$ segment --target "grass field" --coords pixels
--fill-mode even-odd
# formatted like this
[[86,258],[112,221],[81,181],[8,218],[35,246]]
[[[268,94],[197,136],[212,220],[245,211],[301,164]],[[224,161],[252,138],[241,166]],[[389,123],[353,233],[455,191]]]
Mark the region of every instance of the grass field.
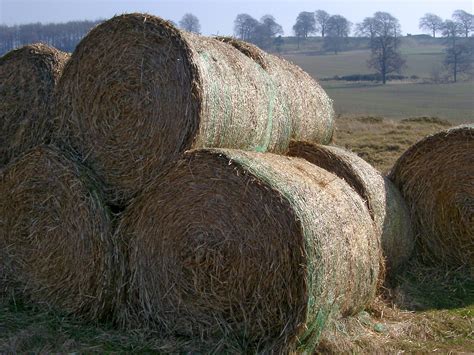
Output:
[[389,83],[385,85],[370,83],[352,83],[336,81],[320,82],[334,102],[336,113],[344,115],[364,115],[381,116],[396,119],[406,117],[431,116],[450,120],[456,123],[463,123],[474,122],[474,81],[447,84],[409,83]]
[[[326,330],[319,348],[320,352],[422,352],[474,352],[474,270],[452,270],[423,266],[414,258],[402,273],[386,287],[382,295],[365,311],[352,318],[341,319],[334,323]],[[106,324],[91,324],[53,310],[27,303],[6,293],[2,294],[0,285],[0,353],[99,352],[157,352],[164,353],[197,350],[184,339],[164,339],[161,334],[138,330],[122,332]],[[335,144],[351,149],[382,171],[388,171],[398,157],[411,145],[424,136],[448,128],[452,123],[433,118],[389,120],[378,117],[339,117],[336,121]]]
[[[406,37],[402,40],[401,51],[406,60],[406,67],[401,74],[408,77],[415,75],[421,79],[414,81],[389,82],[386,86],[371,82],[325,81],[320,82],[334,102],[336,113],[344,115],[365,115],[380,116],[396,119],[406,117],[429,116],[452,120],[457,123],[468,122],[474,122],[474,80],[452,83],[436,84],[430,82],[433,71],[441,70],[445,47],[441,39],[418,39]],[[374,72],[365,65],[370,54],[368,49],[359,48],[365,43],[357,41],[351,45],[352,50],[347,51],[337,54],[325,54],[320,51],[321,44],[319,39],[310,39],[297,51],[294,43],[290,41],[284,49],[283,56],[301,67],[316,79],[355,74],[368,74]]]

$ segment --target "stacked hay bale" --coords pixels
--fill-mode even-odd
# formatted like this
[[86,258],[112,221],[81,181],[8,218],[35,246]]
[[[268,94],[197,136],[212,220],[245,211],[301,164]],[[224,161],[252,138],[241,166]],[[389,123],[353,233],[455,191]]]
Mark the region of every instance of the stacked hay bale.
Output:
[[474,125],[463,125],[427,137],[417,143],[407,150],[396,162],[389,176],[399,188],[409,207],[413,220],[419,253],[427,261],[459,266],[463,265],[474,266]]
[[312,163],[333,173],[347,182],[366,202],[367,206],[376,225],[377,233],[381,243],[384,256],[384,262],[388,275],[393,275],[409,258],[414,248],[414,238],[408,209],[405,202],[397,189],[389,179],[383,176],[373,167],[355,154],[335,146],[325,146],[299,141],[291,141],[288,155],[303,158]]
[[[297,132],[315,132],[314,136],[323,141],[332,135],[333,123],[332,103],[319,87],[305,92],[294,92],[294,101],[290,100],[288,95],[283,96],[274,78],[258,64],[232,47],[217,40],[179,31],[169,23],[154,16],[143,14],[130,14],[116,17],[96,27],[81,41],[72,56],[59,83],[57,116],[58,132],[64,135],[58,138],[62,145],[72,147],[107,184],[107,200],[113,204],[123,205],[170,162],[176,160],[185,151],[191,148],[213,147],[234,148],[257,151],[285,152],[296,125],[291,114],[294,106],[305,100],[322,104],[317,115],[307,114],[308,119],[299,123]],[[281,69],[281,80],[294,81],[294,76],[285,77]],[[313,99],[309,94],[327,98],[319,101]]]
[[102,201],[100,185],[89,172],[54,148],[40,145],[9,164],[0,174],[0,274],[0,280],[6,281],[9,290],[14,292],[18,291],[37,302],[96,319],[110,315],[113,295],[113,259],[116,255],[111,238],[111,218]]
[[338,177],[302,159],[233,150],[210,149],[190,151],[150,186],[129,206],[120,223],[118,233],[130,251],[129,273],[132,279],[128,295],[129,305],[139,322],[146,321],[168,333],[206,339],[210,350],[225,351],[221,346],[233,346],[237,352],[307,350],[313,349],[328,318],[340,314],[354,314],[374,298],[379,271],[380,247],[369,212],[360,196]]
[[[55,141],[66,153],[41,145],[12,161],[0,174],[0,277],[7,279],[12,289],[22,289],[31,299],[95,319],[114,317],[117,306],[123,321],[156,327],[168,334],[202,339],[215,351],[271,351],[314,350],[326,322],[333,316],[355,314],[373,299],[380,276],[381,242],[368,208],[357,192],[335,175],[304,160],[267,153],[287,153],[291,138],[329,143],[334,128],[332,102],[316,82],[294,65],[249,46],[249,54],[238,44],[179,31],[168,22],[146,14],[120,15],[94,28],[77,47],[55,89]],[[121,217],[118,230],[114,233],[110,209],[125,206],[135,197]],[[30,145],[47,141],[45,132]],[[376,208],[369,204],[377,224]],[[45,114],[45,131],[51,129]]]
[[50,114],[50,109],[52,101],[53,91],[69,55],[47,45],[43,44],[32,44],[12,51],[0,58],[0,166],[8,163],[9,161],[37,145],[43,143],[51,137],[52,121]]
[[[289,113],[292,120],[292,138],[303,141],[307,141],[326,144],[332,141],[334,113],[332,101],[318,83],[307,73],[297,66],[280,57],[265,52],[256,46],[252,44],[230,37],[215,37],[221,41],[227,43],[235,48],[253,60],[269,73],[279,90],[280,95],[283,96],[288,104]],[[315,126],[314,122],[318,122]]]

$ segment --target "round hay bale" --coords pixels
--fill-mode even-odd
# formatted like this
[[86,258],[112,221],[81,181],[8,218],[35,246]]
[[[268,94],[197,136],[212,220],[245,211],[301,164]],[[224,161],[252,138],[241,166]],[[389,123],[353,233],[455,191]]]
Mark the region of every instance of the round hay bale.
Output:
[[327,170],[345,180],[365,201],[377,228],[377,234],[381,242],[387,272],[396,270],[408,260],[414,248],[414,238],[408,209],[400,193],[390,180],[384,176],[368,163],[353,153],[341,148],[333,146],[325,146],[299,141],[291,141],[288,155],[303,158],[311,163]]
[[[97,26],[80,42],[67,65],[59,85],[57,101],[57,120],[60,144],[72,147],[107,184],[107,200],[113,204],[125,203],[170,162],[176,160],[185,151],[191,148],[216,147],[257,151],[286,152],[292,132],[292,121],[286,98],[281,96],[275,80],[258,64],[230,46],[217,40],[177,30],[168,22],[153,16],[144,14],[129,14],[115,17]],[[326,125],[326,121],[316,122],[312,116],[312,125]]]
[[114,252],[111,236],[111,218],[100,197],[100,186],[88,172],[52,147],[39,146],[11,163],[0,175],[0,262],[2,271],[12,291],[22,293],[31,300],[69,312],[85,315],[93,319],[109,316],[111,309],[113,273],[112,263]]
[[229,44],[253,60],[268,72],[278,87],[280,95],[285,97],[292,121],[292,139],[323,144],[328,144],[332,139],[334,128],[334,111],[332,101],[321,86],[311,76],[296,65],[278,56],[267,53],[254,45],[231,37],[215,37],[218,39]]
[[129,301],[140,322],[146,321],[168,333],[204,339],[218,352],[223,351],[222,345],[236,347],[239,352],[263,351],[310,350],[315,346],[328,318],[341,314],[354,314],[374,298],[379,270],[380,246],[374,232],[373,222],[363,201],[346,183],[334,175],[301,159],[268,154],[232,150],[210,149],[189,151],[173,166],[157,179],[129,206],[118,227],[118,233],[130,247],[130,273],[132,277]]
[[43,143],[49,139],[51,134],[52,124],[50,113],[50,107],[54,89],[69,55],[45,44],[31,44],[12,51],[0,58],[0,164],[6,164],[12,159],[39,144]]
[[474,266],[474,124],[457,127],[426,137],[408,149],[397,161],[391,171],[389,177],[399,189],[407,202],[412,217],[415,234],[417,241],[417,249],[425,261],[443,263],[455,266],[465,265]]

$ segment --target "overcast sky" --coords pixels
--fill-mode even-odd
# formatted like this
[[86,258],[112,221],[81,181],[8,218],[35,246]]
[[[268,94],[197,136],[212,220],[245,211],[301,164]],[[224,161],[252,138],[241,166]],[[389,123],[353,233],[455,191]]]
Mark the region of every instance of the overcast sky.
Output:
[[440,0],[363,0],[359,1],[335,0],[308,1],[302,0],[255,0],[251,1],[185,0],[166,1],[156,0],[139,0],[135,1],[123,0],[0,0],[0,23],[9,25],[36,22],[64,22],[72,20],[92,20],[109,18],[115,15],[130,12],[145,12],[178,22],[186,12],[193,13],[200,19],[203,34],[208,35],[214,34],[229,35],[233,33],[233,21],[238,13],[247,13],[258,19],[263,15],[271,13],[282,26],[287,36],[292,34],[292,27],[299,12],[322,9],[331,14],[339,14],[344,16],[353,23],[358,23],[365,17],[370,16],[377,11],[387,11],[399,19],[401,24],[403,33],[420,33],[418,26],[419,18],[428,12],[435,13],[444,19],[450,18],[453,11],[459,9],[473,13],[473,0],[454,0],[450,1]]

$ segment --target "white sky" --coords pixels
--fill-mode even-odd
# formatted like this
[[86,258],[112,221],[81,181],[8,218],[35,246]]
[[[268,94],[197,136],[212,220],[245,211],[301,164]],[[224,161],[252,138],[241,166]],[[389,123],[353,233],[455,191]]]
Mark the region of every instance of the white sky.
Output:
[[292,27],[299,12],[322,9],[331,14],[339,14],[344,16],[353,23],[357,23],[377,11],[386,11],[398,18],[402,27],[402,32],[415,34],[421,32],[418,28],[418,19],[428,12],[434,13],[445,19],[451,17],[453,11],[459,9],[473,13],[473,0],[454,0],[450,1],[434,0],[363,0],[359,1],[335,0],[306,1],[302,0],[244,0],[240,1],[196,0],[164,0],[140,0],[134,1],[126,0],[0,0],[0,23],[9,25],[36,22],[64,22],[72,20],[93,20],[101,18],[109,18],[116,14],[131,12],[145,12],[178,22],[186,12],[191,12],[199,18],[204,35],[216,34],[228,35],[233,33],[233,21],[238,13],[247,13],[258,19],[265,14],[272,14],[282,26],[287,36],[292,34]]

